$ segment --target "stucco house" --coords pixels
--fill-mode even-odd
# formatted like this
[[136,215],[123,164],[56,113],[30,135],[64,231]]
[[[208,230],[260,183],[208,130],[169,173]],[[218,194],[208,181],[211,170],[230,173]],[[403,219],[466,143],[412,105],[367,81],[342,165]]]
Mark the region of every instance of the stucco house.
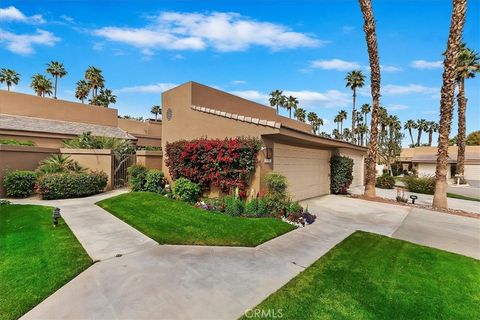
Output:
[[[111,108],[106,108],[12,92],[0,91],[0,139],[33,140],[38,148],[51,148],[41,151],[46,154],[62,147],[62,141],[90,130],[95,135],[100,135],[128,139],[139,146],[160,146],[164,148],[167,143],[185,139],[189,140],[198,138],[256,137],[262,140],[264,146],[259,154],[257,168],[250,184],[250,194],[266,191],[262,178],[271,171],[280,172],[287,177],[292,198],[299,200],[330,193],[330,158],[334,152],[354,159],[354,177],[352,186],[361,186],[364,182],[364,161],[366,154],[366,148],[346,142],[322,137],[312,134],[311,125],[278,115],[274,109],[195,82],[188,82],[162,93],[163,122],[118,119],[118,110]],[[158,157],[153,159],[169,178],[168,171],[163,158],[160,163]],[[38,161],[39,156],[37,151],[30,165],[24,168],[31,170]],[[8,154],[11,160],[20,155],[12,151],[13,145]],[[6,160],[7,149],[5,145],[1,151]]]
[[[199,137],[218,138],[245,136],[257,137],[262,140],[264,147],[259,156],[259,162],[254,176],[250,185],[250,192],[264,191],[263,178],[266,174],[272,171],[280,172],[287,177],[289,185],[289,191],[294,199],[299,200],[330,193],[330,168],[329,161],[331,156],[334,152],[351,157],[354,161],[354,178],[352,186],[359,186],[364,184],[364,159],[366,155],[366,148],[346,142],[325,138],[312,134],[310,125],[278,115],[274,109],[195,82],[189,82],[162,93],[162,113],[163,117],[162,130],[162,148],[166,143],[183,139],[194,139]],[[169,173],[164,163],[164,172]]]
[[[417,147],[413,148],[406,148],[402,149],[399,159],[405,170],[415,170],[419,176],[434,176],[436,171],[437,147]],[[465,158],[464,177],[471,186],[480,186],[480,146],[466,146]],[[453,179],[455,174],[458,149],[458,146],[449,146],[448,151],[448,164],[447,179]]]

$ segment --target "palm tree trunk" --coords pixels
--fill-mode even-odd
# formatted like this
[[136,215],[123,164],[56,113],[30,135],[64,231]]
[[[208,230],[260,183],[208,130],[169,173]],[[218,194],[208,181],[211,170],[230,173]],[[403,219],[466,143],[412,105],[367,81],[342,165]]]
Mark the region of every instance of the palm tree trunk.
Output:
[[428,142],[429,140],[428,145],[431,146],[432,145],[432,141],[433,131],[429,131],[429,138]]
[[54,99],[57,99],[57,86],[58,76],[55,76],[55,80],[54,95]]
[[418,132],[417,141],[417,145],[420,146],[421,141],[422,129],[419,129]]
[[291,108],[289,108],[289,117],[291,120]]
[[458,128],[457,141],[458,151],[457,156],[456,175],[464,175],[465,150],[466,130],[466,115],[467,100],[465,97],[464,79],[462,77],[458,82],[458,86],[459,90],[457,95],[458,113]]
[[453,0],[453,5],[451,22],[449,36],[447,44],[447,49],[445,53],[443,77],[443,83],[441,91],[440,110],[440,124],[439,129],[438,152],[436,167],[436,172],[435,191],[432,206],[435,208],[444,209],[448,209],[447,198],[447,163],[449,139],[453,109],[455,86],[455,81],[457,73],[457,66],[463,28],[465,22],[466,4],[466,0]]
[[355,109],[356,99],[356,88],[353,88],[353,99],[352,116],[352,123],[351,138],[351,142],[354,143],[355,143],[355,131],[356,113]]
[[7,91],[10,91],[10,84],[7,84]]
[[381,78],[376,35],[374,18],[371,0],[359,0],[360,7],[364,18],[364,29],[368,50],[371,75],[372,114],[371,119],[371,128],[370,141],[367,154],[366,166],[365,197],[376,197],[376,192],[375,188],[377,153],[379,100],[380,96],[380,82]]
[[412,146],[414,146],[414,141],[411,128],[408,128],[410,137],[411,138]]

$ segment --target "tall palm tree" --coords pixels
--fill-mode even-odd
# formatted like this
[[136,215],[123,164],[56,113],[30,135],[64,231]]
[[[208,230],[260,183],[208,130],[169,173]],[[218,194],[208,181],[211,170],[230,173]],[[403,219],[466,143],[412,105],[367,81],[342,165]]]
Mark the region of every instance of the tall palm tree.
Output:
[[451,20],[450,29],[444,61],[443,82],[441,91],[440,110],[440,118],[437,161],[436,166],[435,191],[432,205],[436,208],[447,209],[447,163],[449,139],[453,110],[455,87],[455,80],[457,76],[458,57],[461,50],[461,40],[463,28],[465,22],[466,4],[467,0],[453,0],[452,15]]
[[12,85],[16,85],[19,83],[20,79],[20,74],[19,74],[15,71],[11,69],[2,68],[0,71],[0,83],[5,83],[7,86],[7,91],[10,91],[10,89]]
[[291,118],[291,109],[296,110],[297,106],[298,106],[298,102],[299,102],[297,98],[292,96],[288,96],[286,99],[286,105],[285,103],[286,108],[289,112],[289,118]]
[[424,132],[428,130],[428,121],[424,119],[418,119],[417,122],[417,128],[418,132],[417,139],[417,146],[420,146],[421,144],[422,131],[423,132]]
[[296,108],[294,113],[294,117],[299,121],[301,122],[305,122],[306,114],[306,110],[302,108]]
[[270,95],[269,101],[271,106],[274,107],[275,105],[277,114],[279,113],[279,108],[282,104],[283,96],[283,91],[279,90],[275,90],[271,92]]
[[357,128],[360,136],[360,140],[359,138],[360,143],[362,146],[366,145],[366,141],[364,139],[368,130],[368,126],[364,124],[360,124]]
[[439,127],[438,123],[437,123],[433,121],[428,121],[427,124],[427,131],[429,135],[428,141],[428,145],[431,146],[432,146],[433,133],[437,132]]
[[466,47],[466,43],[463,43],[459,54],[459,58],[457,66],[457,78],[456,80],[458,88],[457,100],[458,110],[458,127],[457,140],[458,150],[457,157],[456,174],[464,176],[465,149],[466,131],[466,111],[468,99],[465,96],[465,79],[473,78],[475,77],[475,73],[480,71],[480,57],[476,52]]
[[101,106],[108,108],[110,104],[115,104],[116,102],[116,95],[114,95],[110,89],[100,88],[100,90],[98,94],[90,100],[90,104]]
[[405,122],[404,127],[405,130],[408,130],[410,138],[411,138],[411,145],[413,146],[415,145],[412,133],[412,129],[416,129],[417,127],[417,125],[415,121],[413,120],[409,120]]
[[76,83],[75,97],[80,100],[81,100],[82,104],[84,103],[84,100],[88,98],[90,87],[87,81],[83,80],[81,80]]
[[161,106],[157,105],[156,105],[152,106],[152,107],[150,112],[155,115],[155,120],[157,121],[158,119],[157,118],[159,114],[161,114],[162,111]]
[[47,66],[46,72],[50,74],[54,77],[55,81],[54,86],[54,99],[57,99],[57,86],[58,78],[62,78],[63,76],[67,75],[67,71],[65,69],[63,64],[57,61],[51,61]]
[[354,135],[355,129],[355,115],[356,111],[355,107],[356,101],[356,89],[359,88],[363,87],[365,82],[365,76],[361,70],[354,70],[352,71],[347,73],[347,75],[345,79],[346,81],[346,87],[349,87],[353,92],[352,115],[352,119],[351,142],[355,144],[355,139]]
[[372,7],[371,0],[359,0],[359,4],[364,18],[364,28],[369,56],[372,103],[372,109],[370,135],[370,140],[367,154],[366,169],[366,176],[365,197],[375,197],[376,193],[375,189],[376,177],[377,150],[378,140],[378,115],[380,100],[380,68],[375,27],[375,21]]
[[363,104],[361,108],[361,113],[364,114],[364,124],[368,126],[368,115],[371,111],[371,107],[370,104],[366,103],[367,104]]
[[332,135],[334,138],[335,139],[340,139],[340,134],[338,129],[333,129],[332,131]]
[[325,125],[324,124],[324,120],[322,118],[318,117],[317,118],[315,122],[316,131],[319,131],[321,126]]
[[31,88],[33,88],[36,94],[39,96],[45,97],[45,95],[49,95],[49,97],[52,93],[53,86],[51,80],[46,78],[45,76],[40,74],[35,74],[37,75],[32,76]]
[[92,99],[93,99],[97,96],[98,90],[98,89],[103,87],[105,82],[104,78],[102,74],[102,70],[93,66],[89,66],[89,67],[85,72],[85,78],[87,81],[92,91]]
[[341,110],[340,112],[339,110],[338,116],[339,114],[340,124],[340,133],[344,132],[343,131],[343,121],[347,120],[348,114],[345,110]]
[[307,119],[310,124],[311,124],[312,128],[312,131],[315,135],[317,130],[317,125],[318,115],[314,112],[309,112],[307,115]]
[[343,140],[347,141],[349,140],[351,136],[351,132],[349,128],[344,128],[342,134]]

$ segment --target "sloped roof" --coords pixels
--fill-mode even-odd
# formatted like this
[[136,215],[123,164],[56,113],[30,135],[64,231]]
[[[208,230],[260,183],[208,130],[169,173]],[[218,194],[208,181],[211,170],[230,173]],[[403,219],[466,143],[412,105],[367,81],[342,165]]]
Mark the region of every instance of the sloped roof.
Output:
[[79,135],[86,132],[91,132],[92,135],[118,138],[136,140],[136,138],[125,131],[117,127],[99,125],[75,122],[63,121],[29,117],[13,115],[0,114],[0,129],[9,130],[52,133],[71,135]]
[[281,123],[273,121],[256,118],[254,118],[247,116],[230,113],[214,109],[204,107],[196,106],[191,106],[191,109],[197,111],[207,113],[214,115],[243,122],[245,122],[268,127],[277,128],[277,129],[281,127]]

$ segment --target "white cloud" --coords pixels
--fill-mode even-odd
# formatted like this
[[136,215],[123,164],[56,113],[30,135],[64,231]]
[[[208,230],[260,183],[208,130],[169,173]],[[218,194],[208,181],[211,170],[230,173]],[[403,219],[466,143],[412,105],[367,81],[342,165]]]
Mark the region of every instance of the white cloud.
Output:
[[414,60],[411,64],[412,67],[418,69],[438,69],[443,67],[443,63],[441,60],[435,61],[418,60]]
[[57,37],[54,34],[44,30],[37,29],[35,33],[31,34],[16,34],[0,29],[0,42],[5,42],[7,50],[19,54],[24,55],[28,55],[34,53],[34,45],[40,45],[52,47],[61,39]]
[[[315,107],[322,107],[329,108],[346,106],[350,104],[351,99],[349,94],[335,90],[328,90],[324,92],[302,90],[300,91],[284,91],[285,96],[291,95],[297,97],[301,106],[308,108]],[[269,106],[268,100],[270,96],[266,93],[262,93],[256,90],[246,90],[244,91],[231,91],[230,93],[240,96],[246,99],[255,101]]]
[[336,59],[324,60],[315,60],[311,62],[310,67],[311,68],[317,68],[327,70],[348,71],[361,68],[361,65],[356,62],[352,61],[347,61],[334,58]]
[[416,84],[402,85],[394,85],[390,84],[382,87],[381,88],[381,93],[384,95],[395,95],[418,94],[431,94],[435,93],[440,90],[439,89],[434,87],[429,87],[421,85]]
[[177,84],[169,83],[157,83],[153,84],[127,87],[113,90],[118,94],[119,93],[141,93],[154,94],[152,93],[158,94],[177,86]]
[[246,84],[247,82],[243,80],[232,80],[232,82],[231,80],[232,84]]
[[182,60],[186,58],[182,55],[180,54],[175,54],[172,58],[172,60]]
[[74,18],[71,17],[66,15],[62,15],[59,17],[69,23],[75,23],[75,22]]
[[342,32],[346,34],[348,34],[352,32],[355,28],[355,27],[348,25],[344,25],[346,26],[342,26]]
[[210,47],[222,52],[246,50],[252,46],[263,46],[273,50],[278,50],[302,47],[316,47],[322,45],[324,42],[304,33],[295,32],[281,25],[265,22],[259,22],[235,13],[225,13],[215,12],[210,14],[166,12],[156,17],[151,24],[141,28],[117,27],[111,26],[93,30],[94,34],[112,41],[124,43],[138,48],[152,50],[158,49],[177,50],[203,50]]
[[0,8],[0,21],[5,22],[9,21],[13,21],[34,24],[40,24],[45,22],[45,21],[42,15],[38,14],[30,16],[27,16],[24,14],[19,10],[13,6],[10,6],[6,8]]
[[408,109],[408,106],[407,105],[397,104],[392,104],[388,106],[387,105],[387,109],[391,111],[395,111]]
[[[402,69],[398,67],[386,65],[382,65],[381,66],[380,65],[381,71],[386,72],[397,72],[402,71]],[[371,69],[369,68],[371,67],[367,66],[368,69]]]

